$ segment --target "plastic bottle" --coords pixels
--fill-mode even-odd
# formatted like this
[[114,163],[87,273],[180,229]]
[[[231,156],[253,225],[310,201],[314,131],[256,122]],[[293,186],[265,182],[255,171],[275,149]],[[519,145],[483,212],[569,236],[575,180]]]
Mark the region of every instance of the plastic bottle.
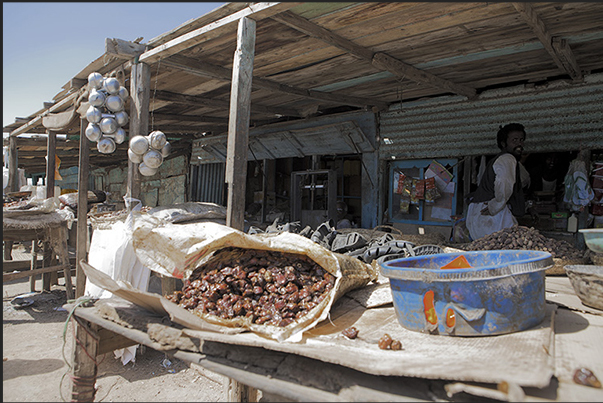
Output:
[[568,218],[567,231],[570,232],[577,232],[578,224],[578,219],[575,213],[571,213],[573,214]]

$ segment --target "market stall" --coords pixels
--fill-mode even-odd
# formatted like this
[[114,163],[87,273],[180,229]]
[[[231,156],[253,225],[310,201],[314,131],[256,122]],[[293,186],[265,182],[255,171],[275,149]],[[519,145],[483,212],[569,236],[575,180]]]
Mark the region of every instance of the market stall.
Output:
[[[89,306],[67,305],[76,322],[78,342],[73,358],[75,380],[72,397],[74,401],[93,400],[96,371],[96,357],[118,348],[139,343],[166,353],[184,361],[197,364],[273,396],[298,401],[435,400],[468,399],[474,397],[506,401],[600,401],[603,395],[602,389],[577,383],[575,373],[582,368],[600,376],[603,371],[603,352],[599,342],[603,320],[602,311],[583,305],[575,294],[566,277],[546,278],[546,318],[540,325],[528,330],[495,336],[477,337],[451,337],[413,332],[397,324],[393,307],[380,286],[371,286],[348,294],[334,305],[330,317],[305,334],[299,343],[278,342],[248,332],[233,334],[188,329],[173,322],[169,318],[118,297],[99,301]],[[398,351],[379,349],[378,340],[385,333],[402,342],[402,349]],[[357,327],[358,335],[354,340],[343,336],[342,331],[351,326]]]

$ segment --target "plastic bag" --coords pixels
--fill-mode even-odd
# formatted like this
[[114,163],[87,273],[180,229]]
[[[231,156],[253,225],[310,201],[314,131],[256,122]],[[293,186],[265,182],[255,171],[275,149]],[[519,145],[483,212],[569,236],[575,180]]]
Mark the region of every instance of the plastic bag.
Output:
[[[133,215],[131,212],[125,222],[118,221],[114,223],[110,229],[97,230],[93,231],[88,259],[88,263],[111,277],[115,280],[123,281],[142,291],[147,291],[150,277],[150,270],[142,264],[137,257],[132,244],[132,235]],[[84,295],[94,298],[110,298],[112,293],[97,286],[87,278]],[[135,360],[135,354],[137,346],[132,346],[125,349],[115,350],[115,357],[121,358],[123,365]],[[126,199],[126,206],[133,202],[138,203],[132,211],[139,211],[141,207],[140,201],[135,199]]]

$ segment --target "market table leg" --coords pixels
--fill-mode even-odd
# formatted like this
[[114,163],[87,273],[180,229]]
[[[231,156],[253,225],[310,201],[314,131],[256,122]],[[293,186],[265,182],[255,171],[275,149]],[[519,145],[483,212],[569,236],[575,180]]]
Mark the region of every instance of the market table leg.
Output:
[[4,260],[12,260],[12,253],[13,241],[4,241]]
[[[33,270],[37,268],[37,253],[38,251],[36,239],[32,241],[31,258],[31,268],[29,269]],[[31,292],[35,292],[35,286],[36,276],[31,274],[30,279],[30,290]]]
[[241,383],[233,379],[229,378],[226,386],[227,388],[227,401],[232,402],[258,402],[258,393],[257,389]]
[[72,402],[93,402],[96,391],[95,387],[97,372],[97,354],[99,345],[98,330],[98,326],[81,319],[77,317],[73,317],[74,320],[75,332],[74,346],[72,356]]
[[74,298],[74,291],[72,285],[71,271],[71,267],[69,261],[68,251],[67,238],[68,231],[66,225],[65,227],[61,227],[60,231],[61,237],[60,236],[61,242],[58,253],[59,255],[59,264],[67,266],[63,271],[65,283],[66,295],[68,300]]

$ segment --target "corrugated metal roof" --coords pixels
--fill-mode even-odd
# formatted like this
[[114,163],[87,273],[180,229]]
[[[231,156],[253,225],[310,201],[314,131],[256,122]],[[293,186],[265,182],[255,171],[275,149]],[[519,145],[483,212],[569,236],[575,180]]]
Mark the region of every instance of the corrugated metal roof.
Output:
[[[284,130],[259,136],[250,136],[249,145],[248,160],[253,160],[302,157],[316,155],[356,154],[374,151],[374,148],[361,128],[353,120],[318,126],[299,129]],[[193,141],[191,164],[224,162],[227,154],[227,136],[223,135],[208,139],[200,139]]]
[[473,155],[494,154],[499,151],[496,145],[496,134],[500,125],[515,122],[521,123],[525,126],[527,134],[525,145],[526,152],[574,151],[581,149],[603,149],[603,73],[586,77],[581,85],[557,82],[541,88],[522,86],[484,92],[473,102],[457,96],[444,97],[392,106],[388,112],[381,114],[379,159],[408,159],[458,157]]

